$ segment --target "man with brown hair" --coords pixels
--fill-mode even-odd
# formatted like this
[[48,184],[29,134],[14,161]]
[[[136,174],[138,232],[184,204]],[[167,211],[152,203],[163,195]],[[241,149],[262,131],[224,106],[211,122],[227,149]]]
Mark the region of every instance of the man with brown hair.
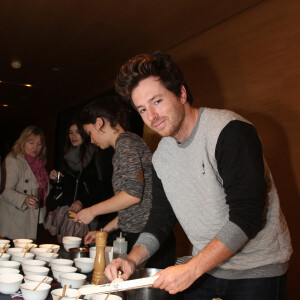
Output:
[[253,125],[242,117],[230,111],[206,108],[196,108],[191,105],[193,100],[181,71],[168,55],[158,52],[136,56],[123,65],[116,80],[116,89],[118,93],[131,102],[141,116],[145,124],[157,132],[163,137],[153,157],[153,205],[148,222],[132,250],[126,259],[116,259],[106,268],[106,276],[110,279],[116,278],[119,268],[124,272],[123,279],[127,279],[134,271],[137,266],[152,255],[166,239],[177,218],[182,226],[193,246],[193,257],[188,263],[170,267],[159,272],[159,277],[154,283],[154,287],[167,290],[171,295],[184,290],[185,299],[209,299],[220,296],[224,299],[285,299],[286,274],[292,250],[288,228],[280,208],[279,200],[271,174],[264,160],[262,148],[258,135]]

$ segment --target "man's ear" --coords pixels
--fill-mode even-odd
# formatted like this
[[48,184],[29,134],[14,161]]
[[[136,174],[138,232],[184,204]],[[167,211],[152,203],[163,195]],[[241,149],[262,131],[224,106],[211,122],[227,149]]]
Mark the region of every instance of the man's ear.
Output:
[[98,117],[97,116],[95,124],[96,130],[98,130],[99,131],[102,127],[104,123],[102,118]]
[[187,93],[185,88],[184,85],[181,85],[181,89],[180,100],[182,104],[188,103],[187,102]]

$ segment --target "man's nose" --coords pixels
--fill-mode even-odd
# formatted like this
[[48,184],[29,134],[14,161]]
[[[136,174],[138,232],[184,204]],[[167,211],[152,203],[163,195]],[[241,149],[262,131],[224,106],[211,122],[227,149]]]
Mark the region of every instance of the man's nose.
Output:
[[158,115],[155,109],[151,108],[148,108],[147,115],[149,121],[152,121],[156,119]]

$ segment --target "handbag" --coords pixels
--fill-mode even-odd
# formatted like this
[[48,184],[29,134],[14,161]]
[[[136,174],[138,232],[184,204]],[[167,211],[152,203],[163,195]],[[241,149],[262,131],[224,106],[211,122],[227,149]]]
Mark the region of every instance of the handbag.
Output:
[[69,218],[69,214],[70,206],[62,206],[57,208],[54,210],[49,212],[44,225],[45,229],[49,231],[50,235],[57,236],[57,240],[61,245],[63,236],[73,236],[83,238],[87,234],[89,230],[89,226],[83,223],[75,222]]

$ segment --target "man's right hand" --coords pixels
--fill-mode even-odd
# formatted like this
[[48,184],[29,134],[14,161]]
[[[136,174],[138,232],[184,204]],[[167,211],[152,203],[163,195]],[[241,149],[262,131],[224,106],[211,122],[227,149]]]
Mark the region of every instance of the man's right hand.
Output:
[[111,281],[117,278],[118,278],[118,271],[122,271],[122,275],[121,278],[125,280],[126,280],[134,273],[136,266],[134,262],[132,260],[128,259],[116,258],[118,259],[115,259],[107,266],[105,270],[105,274],[108,280]]

